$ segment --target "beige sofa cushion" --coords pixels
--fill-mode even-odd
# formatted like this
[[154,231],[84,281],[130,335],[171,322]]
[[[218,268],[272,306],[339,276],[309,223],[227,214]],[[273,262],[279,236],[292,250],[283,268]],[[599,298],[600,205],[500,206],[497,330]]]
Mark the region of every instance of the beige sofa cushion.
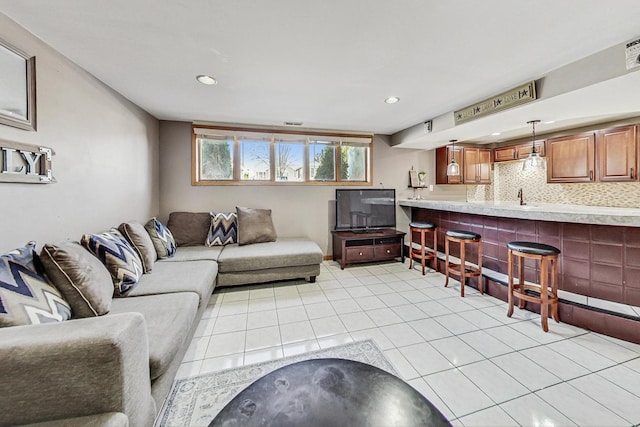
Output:
[[316,243],[308,239],[294,238],[281,238],[274,242],[260,243],[242,246],[233,244],[225,246],[218,259],[218,268],[221,273],[230,272],[237,272],[296,266],[319,264],[322,262],[323,256],[321,249]]
[[136,287],[129,294],[130,297],[147,295],[162,294],[176,292],[194,292],[198,294],[200,301],[199,305],[207,305],[214,288],[218,269],[218,263],[211,261],[205,261],[173,262],[162,260],[157,262],[154,267],[154,271],[150,274],[143,276]]
[[184,341],[188,337],[196,315],[198,306],[198,295],[193,292],[178,292],[168,294],[139,297],[118,298],[114,300],[112,307],[111,314],[134,312],[141,313],[144,317],[147,328],[149,347],[150,377],[152,381],[166,372],[168,367],[182,347],[190,344]]

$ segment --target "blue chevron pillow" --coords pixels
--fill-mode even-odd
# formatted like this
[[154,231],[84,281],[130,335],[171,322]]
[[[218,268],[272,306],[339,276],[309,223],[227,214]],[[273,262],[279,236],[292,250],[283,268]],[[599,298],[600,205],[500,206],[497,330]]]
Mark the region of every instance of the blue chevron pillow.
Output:
[[12,251],[0,257],[0,327],[47,323],[64,321],[71,317],[71,310],[69,305],[63,298],[60,292],[52,285],[48,281],[37,262],[37,256],[34,251],[35,243],[30,241],[26,246]]
[[217,213],[211,212],[211,223],[208,235],[204,245],[209,246],[221,246],[229,244],[237,243],[237,216],[235,212],[231,213]]
[[137,253],[131,246],[123,235],[116,229],[112,229],[111,231],[98,234],[84,234],[81,240],[81,244],[94,255],[104,264],[111,275],[114,285],[115,291],[114,296],[124,296],[135,287],[143,273],[142,262]]
[[176,252],[176,242],[170,230],[161,222],[154,217],[149,220],[145,225],[145,228],[149,234],[152,240],[157,253],[158,258],[160,259],[174,256]]

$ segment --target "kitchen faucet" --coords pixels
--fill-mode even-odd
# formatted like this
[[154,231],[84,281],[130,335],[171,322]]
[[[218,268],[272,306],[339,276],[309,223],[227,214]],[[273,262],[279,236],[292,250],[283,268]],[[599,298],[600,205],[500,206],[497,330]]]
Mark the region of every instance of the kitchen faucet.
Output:
[[523,191],[521,187],[518,191],[517,196],[519,198],[519,202],[521,206],[526,204],[523,200]]

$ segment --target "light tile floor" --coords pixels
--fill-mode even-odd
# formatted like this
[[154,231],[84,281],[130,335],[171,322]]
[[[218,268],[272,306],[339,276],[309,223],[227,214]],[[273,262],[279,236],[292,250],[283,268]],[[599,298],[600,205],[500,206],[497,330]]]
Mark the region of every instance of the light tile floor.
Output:
[[316,283],[308,283],[303,280],[215,290],[178,373],[181,378],[293,355],[363,339],[373,338],[402,377],[437,406],[454,425],[465,426],[627,426],[640,424],[640,346],[591,332],[563,323],[550,322],[550,332],[542,332],[538,315],[517,309],[511,319],[506,317],[506,303],[467,287],[464,299],[459,296],[459,282],[453,281],[444,289],[444,275],[431,271],[425,276],[399,262],[372,265],[350,266],[341,271],[337,262],[324,262]]

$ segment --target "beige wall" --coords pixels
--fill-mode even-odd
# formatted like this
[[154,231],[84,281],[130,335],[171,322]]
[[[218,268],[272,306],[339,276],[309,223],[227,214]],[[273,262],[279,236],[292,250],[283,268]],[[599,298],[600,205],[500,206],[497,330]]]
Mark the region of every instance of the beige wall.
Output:
[[[161,219],[166,220],[171,211],[235,211],[236,206],[272,209],[275,228],[279,236],[307,236],[318,243],[325,254],[331,255],[331,246],[330,231],[334,224],[334,212],[335,186],[329,186],[195,186],[191,186],[191,123],[160,121],[160,188],[161,198],[160,207]],[[388,136],[378,135],[374,137],[373,158],[373,181],[375,187],[396,188],[398,198],[410,197],[411,192],[408,188],[408,171],[413,165],[416,169],[426,167],[427,161],[425,151],[405,149],[390,148]],[[403,210],[397,208],[397,229],[407,230],[408,218]]]
[[0,237],[0,252],[5,252],[34,239],[39,245],[66,238],[79,239],[82,233],[101,231],[129,219],[143,221],[156,214],[159,208],[158,175],[158,121],[122,97],[26,31],[0,12],[0,38],[36,57],[37,81],[37,133],[0,125],[0,140],[42,145],[52,147],[56,153],[53,159],[53,174],[58,182],[54,184],[28,184],[0,183]]

